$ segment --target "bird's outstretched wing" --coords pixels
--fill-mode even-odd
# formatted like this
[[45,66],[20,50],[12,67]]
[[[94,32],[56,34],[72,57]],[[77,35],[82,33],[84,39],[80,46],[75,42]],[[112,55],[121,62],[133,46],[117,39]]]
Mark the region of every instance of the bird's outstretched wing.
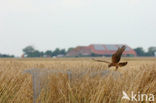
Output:
[[110,62],[103,60],[97,60],[93,58],[91,59],[98,62],[103,62],[111,64],[110,63]]
[[112,55],[112,63],[118,63],[120,60],[122,54],[126,48],[126,46],[124,44],[121,48],[117,48],[119,49]]
[[121,67],[127,65],[128,62],[123,62],[119,63],[119,66]]

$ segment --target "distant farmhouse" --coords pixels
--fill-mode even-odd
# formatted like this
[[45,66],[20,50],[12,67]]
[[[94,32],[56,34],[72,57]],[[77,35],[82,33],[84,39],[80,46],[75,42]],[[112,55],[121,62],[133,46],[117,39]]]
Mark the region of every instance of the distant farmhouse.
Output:
[[[109,44],[92,44],[88,46],[78,46],[75,48],[74,48],[67,53],[66,56],[73,57],[80,57],[95,56],[112,56],[113,53],[116,52],[117,49],[123,45],[121,44],[113,44],[115,45]],[[127,45],[126,44],[126,49],[123,53],[123,56],[136,56],[136,52],[131,48]]]

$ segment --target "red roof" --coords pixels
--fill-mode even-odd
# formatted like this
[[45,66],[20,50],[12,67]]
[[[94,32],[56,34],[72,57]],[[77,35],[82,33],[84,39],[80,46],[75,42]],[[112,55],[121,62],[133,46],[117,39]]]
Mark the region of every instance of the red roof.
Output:
[[[79,46],[73,49],[67,53],[67,56],[74,56],[85,55],[83,56],[87,55],[88,55],[88,56],[92,54],[92,53],[98,55],[111,55],[116,52],[117,49],[123,45],[121,44],[113,44],[115,45],[111,44],[92,44],[88,46]],[[136,56],[136,53],[133,49],[126,45],[126,49],[123,53],[123,55],[132,55]]]
[[[123,45],[119,44],[113,44],[115,45],[109,44],[102,45],[100,44],[93,44],[88,46],[90,47],[90,48],[93,53],[101,55],[110,55],[114,54],[117,50],[117,49]],[[136,56],[136,53],[133,49],[126,45],[126,49],[123,53],[123,55],[131,54],[135,56]]]

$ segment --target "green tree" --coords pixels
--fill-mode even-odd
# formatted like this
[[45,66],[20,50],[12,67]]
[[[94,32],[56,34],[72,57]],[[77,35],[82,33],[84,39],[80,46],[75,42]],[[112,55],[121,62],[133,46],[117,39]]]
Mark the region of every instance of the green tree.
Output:
[[57,48],[53,51],[53,56],[57,56],[60,52],[60,50],[61,49]]
[[27,54],[27,57],[43,57],[44,53],[37,50],[32,46],[28,46],[24,48],[23,51],[26,56]]
[[59,53],[60,54],[66,55],[64,54],[66,54],[66,50],[65,49],[61,49]]
[[29,55],[28,57],[41,57],[41,53],[37,50],[36,50],[30,54]]
[[47,50],[44,54],[51,57],[53,56],[53,52],[51,50]]
[[134,49],[138,56],[145,56],[145,53],[143,48],[141,47],[137,47],[139,48]]
[[154,56],[156,51],[156,47],[149,47],[148,49],[147,56]]
[[30,45],[30,46],[25,47],[23,50],[24,54],[28,55],[34,52],[35,50],[35,48],[34,47]]

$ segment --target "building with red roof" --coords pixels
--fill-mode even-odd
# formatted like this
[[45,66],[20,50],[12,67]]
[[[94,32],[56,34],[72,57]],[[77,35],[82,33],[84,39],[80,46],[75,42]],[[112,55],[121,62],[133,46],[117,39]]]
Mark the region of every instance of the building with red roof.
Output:
[[[117,50],[119,48],[123,45],[121,44],[92,44],[88,46],[78,46],[75,48],[74,48],[67,53],[66,56],[74,57],[79,56],[112,56]],[[123,53],[124,56],[136,56],[136,52],[131,48],[127,45],[126,44],[126,48],[124,52]]]

